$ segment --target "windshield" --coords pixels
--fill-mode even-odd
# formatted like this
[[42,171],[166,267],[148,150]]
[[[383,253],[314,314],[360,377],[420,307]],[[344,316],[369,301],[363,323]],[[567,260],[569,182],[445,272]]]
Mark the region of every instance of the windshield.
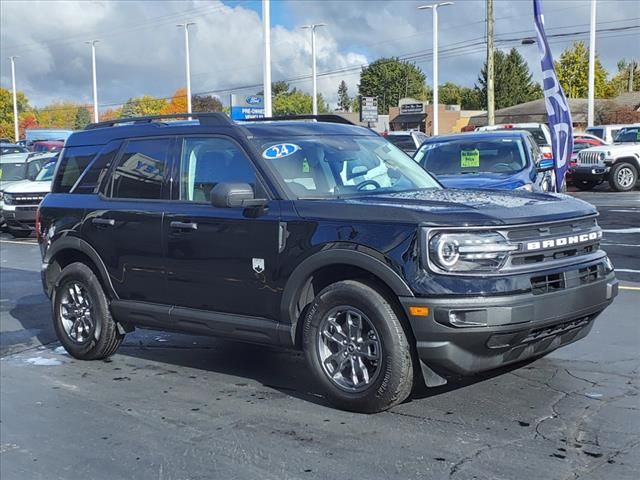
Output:
[[17,181],[26,179],[26,165],[25,161],[20,163],[0,163],[0,181]]
[[627,143],[640,142],[640,127],[635,127],[633,128],[627,128],[620,130],[618,134],[615,138],[615,143]]
[[34,181],[48,181],[52,180],[55,168],[56,162],[51,162],[44,165],[36,177]]
[[385,138],[393,144],[404,151],[415,152],[416,146],[414,141],[411,135],[390,135]]
[[507,138],[498,138],[494,139],[465,139],[426,143],[418,151],[414,159],[435,176],[446,175],[454,175],[488,173],[499,173],[510,174],[518,172],[525,168],[527,164],[527,159],[522,140]]
[[28,149],[18,146],[4,146],[0,147],[0,155],[10,154],[23,153],[28,153]]
[[285,138],[258,138],[254,139],[262,157],[279,178],[291,198],[333,198],[348,195],[374,194],[432,188],[441,188],[435,180],[406,154],[379,136],[298,136]]

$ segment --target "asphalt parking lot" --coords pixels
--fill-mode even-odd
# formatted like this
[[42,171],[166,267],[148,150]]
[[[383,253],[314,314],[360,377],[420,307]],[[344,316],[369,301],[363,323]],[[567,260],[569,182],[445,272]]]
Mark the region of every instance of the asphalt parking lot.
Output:
[[3,233],[0,239],[0,478],[5,479],[331,479],[336,478],[389,479],[636,479],[640,468],[640,315],[640,190],[624,194],[600,191],[573,194],[598,206],[605,244],[622,284],[618,299],[599,319],[588,338],[527,365],[432,390],[385,413],[369,416],[343,412],[330,408],[312,384],[301,354],[207,338],[139,330],[128,336],[121,350],[108,361],[80,362],[68,357],[54,339],[48,302],[40,287],[38,249],[33,239],[15,241]]

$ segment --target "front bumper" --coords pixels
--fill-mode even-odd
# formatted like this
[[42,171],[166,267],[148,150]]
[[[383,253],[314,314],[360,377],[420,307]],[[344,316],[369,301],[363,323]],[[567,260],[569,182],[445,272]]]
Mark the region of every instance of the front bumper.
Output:
[[588,182],[595,182],[600,183],[606,180],[608,176],[609,167],[605,166],[576,166],[572,172],[572,180],[575,182],[579,182],[583,181]]
[[[536,357],[585,337],[593,326],[593,321],[613,300],[618,292],[618,284],[613,271],[602,278],[593,282],[536,295],[530,293],[495,297],[425,298],[400,298],[411,324],[416,339],[418,355],[425,365],[441,375],[469,375]],[[449,321],[451,312],[469,311],[469,318],[487,326],[461,327],[452,326]],[[413,317],[409,312],[409,306],[423,306],[429,308],[429,315],[425,317]],[[567,287],[575,282],[567,281]]]
[[9,206],[5,205],[2,211],[2,215],[7,225],[11,228],[25,230],[33,230],[35,227],[35,219],[38,206],[37,205],[31,206],[15,206],[11,205]]

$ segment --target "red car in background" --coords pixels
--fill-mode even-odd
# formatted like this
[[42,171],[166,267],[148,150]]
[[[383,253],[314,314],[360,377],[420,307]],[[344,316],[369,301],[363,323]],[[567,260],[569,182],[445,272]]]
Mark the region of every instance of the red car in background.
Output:
[[585,133],[575,133],[573,137],[574,144],[569,166],[566,177],[567,184],[571,183],[571,173],[576,166],[577,156],[580,151],[584,149],[607,144],[606,142],[597,136]]
[[60,151],[64,145],[64,141],[51,140],[49,141],[36,141],[31,144],[31,151],[38,153],[55,152]]

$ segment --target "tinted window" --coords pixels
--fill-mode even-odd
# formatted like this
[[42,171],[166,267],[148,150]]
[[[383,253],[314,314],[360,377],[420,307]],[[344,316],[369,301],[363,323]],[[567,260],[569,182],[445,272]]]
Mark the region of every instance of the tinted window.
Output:
[[[517,130],[525,131],[531,134],[535,141],[538,146],[545,146],[550,145],[546,138],[543,130],[539,127],[526,128],[520,127],[516,127]],[[515,129],[500,128],[492,131],[499,131],[501,130],[512,131]]]
[[0,163],[0,181],[13,181],[24,180],[26,176],[27,171],[25,162],[18,163]]
[[95,160],[88,166],[87,170],[82,176],[74,190],[74,193],[87,194],[94,193],[98,185],[102,184],[102,180],[107,174],[111,166],[117,155],[120,145],[119,141],[111,144],[101,152]]
[[52,189],[53,192],[60,193],[68,193],[75,184],[90,162],[95,156],[98,150],[98,146],[85,146],[81,147],[66,147],[61,154],[60,164],[57,171]]
[[596,136],[602,139],[604,138],[604,130],[601,128],[589,128],[585,131],[588,133]]
[[28,150],[25,148],[17,146],[4,146],[0,148],[0,155],[10,154],[21,153],[28,153]]
[[415,151],[416,147],[415,143],[413,139],[410,135],[390,135],[385,138],[389,141],[395,145],[399,148],[405,151]]
[[27,178],[30,180],[34,180],[37,176],[40,171],[41,167],[41,161],[32,161],[28,163],[27,172]]
[[217,184],[222,182],[249,183],[255,190],[256,182],[256,176],[254,168],[243,152],[236,144],[229,140],[221,138],[188,138],[183,141],[181,164],[181,199],[197,202],[209,202],[211,189]]
[[47,181],[52,180],[55,168],[56,162],[50,162],[45,164],[40,171],[35,179],[37,181]]
[[615,140],[616,143],[627,142],[640,142],[640,128],[624,128],[626,129],[620,130]]
[[112,175],[111,196],[119,198],[162,199],[162,191],[163,179],[173,139],[167,138],[137,140],[131,141],[126,144],[116,167]]

